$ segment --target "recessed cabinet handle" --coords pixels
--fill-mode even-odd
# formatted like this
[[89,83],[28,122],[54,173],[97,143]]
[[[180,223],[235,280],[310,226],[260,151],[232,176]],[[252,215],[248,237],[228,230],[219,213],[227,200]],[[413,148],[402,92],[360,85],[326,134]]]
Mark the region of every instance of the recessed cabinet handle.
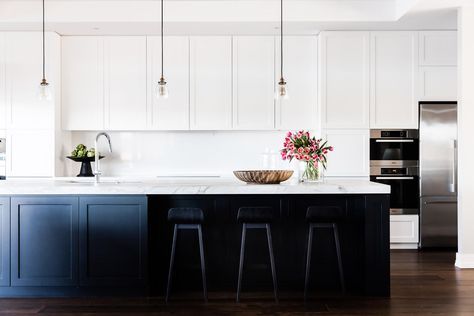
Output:
[[412,139],[376,139],[375,141],[378,143],[412,143],[415,141]]

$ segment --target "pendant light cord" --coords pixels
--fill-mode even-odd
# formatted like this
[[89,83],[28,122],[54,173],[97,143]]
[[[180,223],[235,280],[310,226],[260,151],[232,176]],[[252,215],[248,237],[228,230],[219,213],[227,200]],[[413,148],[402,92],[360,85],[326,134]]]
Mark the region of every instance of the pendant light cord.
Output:
[[45,79],[45,0],[43,0],[42,3],[42,19],[43,17],[42,24],[42,43],[43,61],[43,82]]
[[163,2],[165,1],[161,0],[161,78],[163,78],[164,70],[164,47],[163,43],[164,43],[163,37],[164,31],[164,26],[163,15],[164,17],[163,10],[164,7]]
[[281,79],[283,79],[283,0],[281,0],[280,13],[280,19],[281,17],[280,24],[280,29],[281,33],[280,35],[281,55],[280,53],[281,61]]

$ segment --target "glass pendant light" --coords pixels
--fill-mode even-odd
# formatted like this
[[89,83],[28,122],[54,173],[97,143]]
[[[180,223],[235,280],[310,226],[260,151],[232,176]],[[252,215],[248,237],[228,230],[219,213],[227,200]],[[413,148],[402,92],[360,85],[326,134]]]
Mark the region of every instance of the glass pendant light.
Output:
[[283,75],[283,0],[280,0],[280,15],[281,13],[280,20],[280,45],[281,53],[280,51],[281,72],[280,79],[277,85],[276,89],[275,98],[278,99],[286,99],[290,96],[288,96],[287,83],[284,78]]
[[42,80],[39,86],[38,93],[38,97],[40,101],[50,101],[52,98],[51,86],[50,85],[47,81],[45,77],[45,0],[42,0],[42,56],[42,69],[43,73]]
[[163,31],[164,27],[163,18],[163,0],[161,0],[161,76],[159,82],[157,83],[156,90],[156,97],[165,99],[168,98],[168,90],[166,81],[165,81],[163,73],[164,73],[164,58]]

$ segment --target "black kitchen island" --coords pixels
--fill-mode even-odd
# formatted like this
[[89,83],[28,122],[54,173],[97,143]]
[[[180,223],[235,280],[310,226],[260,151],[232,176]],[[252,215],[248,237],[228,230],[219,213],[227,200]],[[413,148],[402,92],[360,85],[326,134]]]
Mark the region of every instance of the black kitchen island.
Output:
[[[237,210],[244,206],[271,206],[274,213],[272,229],[277,278],[281,294],[303,295],[308,227],[305,217],[308,206],[337,206],[345,213],[339,227],[347,295],[390,296],[389,213],[389,187],[365,181],[336,181],[310,185],[297,184],[260,186],[240,184],[236,182],[211,184],[195,183],[118,182],[95,185],[88,182],[80,183],[57,180],[8,180],[0,184],[0,297],[21,296],[86,296],[107,295],[162,296],[165,290],[170,257],[173,225],[166,220],[170,207],[200,207],[204,213],[203,231],[209,292],[236,292],[241,234],[241,224],[237,223]],[[331,230],[319,229],[314,234],[310,289],[314,292],[331,294],[340,292],[339,277],[333,236]],[[179,292],[200,291],[202,282],[196,232],[186,231],[179,234],[173,284],[173,295],[179,296]],[[246,292],[265,291],[271,293],[272,285],[265,233],[256,231],[248,233],[245,265],[242,289],[244,299]]]
[[[150,283],[153,293],[163,295],[166,285],[173,231],[173,225],[167,222],[167,210],[173,207],[198,207],[204,210],[205,217],[203,231],[206,259],[208,286],[210,291],[235,291],[237,284],[242,225],[237,223],[237,212],[240,207],[251,206],[271,206],[275,212],[272,227],[273,243],[278,283],[282,292],[303,291],[308,237],[308,225],[305,219],[306,209],[310,206],[337,206],[344,210],[345,218],[339,225],[342,256],[347,292],[354,295],[390,296],[389,219],[389,196],[378,194],[368,195],[328,194],[324,195],[234,195],[199,196],[189,195],[149,196],[150,272]],[[337,260],[332,230],[321,228],[314,233],[311,278],[311,288],[319,292],[337,292],[340,288]],[[247,235],[246,259],[243,282],[243,291],[272,291],[272,285],[270,265],[265,232],[255,231]],[[180,232],[178,240],[173,287],[177,290],[201,289],[201,281],[198,240],[196,232],[192,231]]]

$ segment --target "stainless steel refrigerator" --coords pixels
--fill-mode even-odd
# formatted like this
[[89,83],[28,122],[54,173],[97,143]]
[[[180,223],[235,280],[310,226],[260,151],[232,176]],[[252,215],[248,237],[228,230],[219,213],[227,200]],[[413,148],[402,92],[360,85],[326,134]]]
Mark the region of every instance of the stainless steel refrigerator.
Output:
[[457,104],[453,102],[421,102],[420,107],[420,128],[419,132],[420,154],[420,179],[421,183],[420,190],[420,247],[457,247]]

